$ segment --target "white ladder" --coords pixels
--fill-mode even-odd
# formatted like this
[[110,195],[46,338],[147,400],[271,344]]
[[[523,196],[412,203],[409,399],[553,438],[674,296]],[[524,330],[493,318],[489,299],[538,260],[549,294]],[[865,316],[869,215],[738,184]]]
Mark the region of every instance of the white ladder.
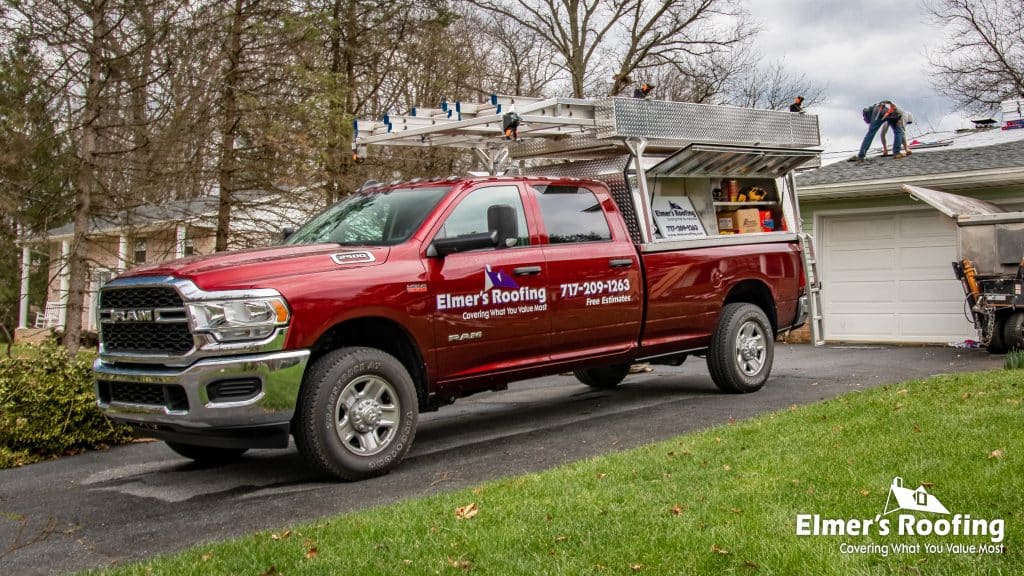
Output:
[[799,237],[803,264],[804,268],[809,301],[809,319],[812,344],[819,347],[825,343],[824,337],[823,316],[821,296],[821,285],[817,262],[814,250],[813,236],[805,232],[800,232]]

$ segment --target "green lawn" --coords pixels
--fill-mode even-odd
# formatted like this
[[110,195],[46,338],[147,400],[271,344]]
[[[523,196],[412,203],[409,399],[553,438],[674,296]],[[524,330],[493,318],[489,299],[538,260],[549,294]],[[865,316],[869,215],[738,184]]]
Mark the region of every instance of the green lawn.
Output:
[[[264,575],[326,574],[786,574],[1024,574],[1021,525],[1024,521],[1023,388],[1020,370],[944,376],[865,391],[621,453],[570,464],[551,471],[492,482],[479,487],[260,534],[114,570],[112,574],[241,574]],[[945,553],[946,544],[989,545],[991,536],[903,536],[896,534],[896,512],[889,536],[797,536],[797,514],[816,514],[833,519],[873,519],[881,513],[894,475],[902,477],[911,489],[922,484],[950,510],[950,517],[917,511],[915,518],[951,519],[953,514],[969,514],[973,520],[1004,520],[1004,552],[995,554]],[[941,552],[845,554],[840,545],[930,544],[943,547]]]

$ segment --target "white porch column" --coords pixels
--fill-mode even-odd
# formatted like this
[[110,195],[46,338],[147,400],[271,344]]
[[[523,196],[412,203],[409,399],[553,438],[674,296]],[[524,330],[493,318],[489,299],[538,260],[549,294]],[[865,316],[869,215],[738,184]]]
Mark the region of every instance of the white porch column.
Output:
[[29,321],[28,317],[29,311],[29,293],[31,266],[31,256],[30,249],[26,243],[22,248],[21,278],[20,293],[20,297],[19,320],[18,327],[23,329],[29,327]]
[[127,269],[128,245],[128,237],[123,233],[119,235],[116,271],[119,274]]
[[186,234],[186,226],[183,224],[178,224],[176,227],[175,258],[178,259],[184,257]]
[[59,298],[60,302],[59,313],[59,326],[63,327],[66,326],[66,318],[70,281],[70,240],[66,239],[61,242],[61,259],[59,291]]

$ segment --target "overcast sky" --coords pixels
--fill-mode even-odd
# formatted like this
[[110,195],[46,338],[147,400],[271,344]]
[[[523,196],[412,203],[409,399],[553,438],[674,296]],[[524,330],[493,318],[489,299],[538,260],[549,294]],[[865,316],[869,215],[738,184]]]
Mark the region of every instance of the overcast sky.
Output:
[[944,32],[932,26],[918,0],[752,0],[746,5],[763,28],[755,44],[771,59],[783,59],[786,69],[798,75],[805,74],[810,81],[825,88],[827,102],[807,109],[818,116],[826,155],[852,154],[859,146],[867,127],[861,117],[861,108],[885,99],[890,99],[913,113],[915,125],[908,126],[909,135],[969,126],[968,117],[959,113],[951,102],[933,89],[927,62],[927,50],[940,46]]

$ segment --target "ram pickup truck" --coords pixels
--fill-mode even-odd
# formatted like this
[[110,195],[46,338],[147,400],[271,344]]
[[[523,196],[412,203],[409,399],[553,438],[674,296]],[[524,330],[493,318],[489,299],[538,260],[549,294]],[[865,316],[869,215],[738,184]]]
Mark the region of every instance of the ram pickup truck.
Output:
[[[689,356],[705,356],[712,380],[724,392],[743,393],[759,390],[771,374],[775,336],[805,322],[804,277],[800,243],[778,189],[757,192],[761,206],[775,200],[774,219],[757,223],[758,230],[731,230],[737,214],[707,208],[700,224],[693,223],[701,201],[674,193],[653,202],[651,242],[637,242],[624,209],[601,180],[558,177],[465,177],[367,186],[320,214],[278,246],[185,259],[130,270],[104,286],[99,296],[100,354],[94,366],[99,406],[111,417],[166,441],[175,452],[203,462],[238,458],[249,447],[287,447],[291,436],[302,455],[320,472],[342,479],[360,479],[383,473],[397,465],[412,446],[419,415],[480,391],[504,389],[509,382],[570,371],[585,385],[601,388],[617,387],[635,361],[677,364]],[[709,179],[701,189],[710,202],[712,187],[734,188],[735,183]],[[699,226],[696,238],[678,238]]]

